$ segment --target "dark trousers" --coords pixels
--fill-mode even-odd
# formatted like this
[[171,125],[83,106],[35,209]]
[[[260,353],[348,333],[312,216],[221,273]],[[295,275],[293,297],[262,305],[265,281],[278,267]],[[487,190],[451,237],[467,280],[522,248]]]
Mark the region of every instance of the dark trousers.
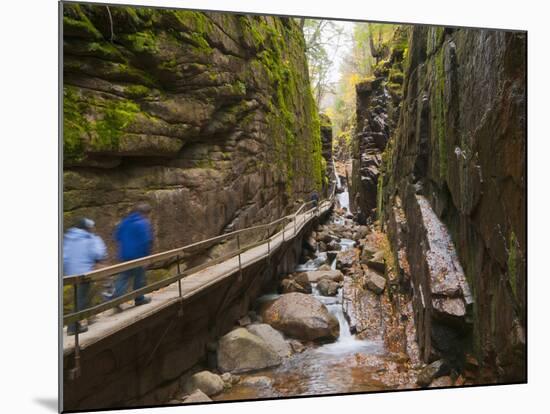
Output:
[[[142,267],[138,267],[133,269],[128,270],[120,274],[117,278],[115,282],[115,291],[114,289],[113,299],[121,296],[127,292],[130,279],[133,279],[133,290],[140,289],[146,285],[146,278],[145,269]],[[135,298],[135,303],[138,304],[146,298],[142,295]]]
[[[90,296],[91,282],[85,282],[77,285],[76,298],[76,307],[75,311],[77,312],[86,309],[89,305],[90,300]],[[68,332],[75,332],[77,323],[73,323],[68,326]]]

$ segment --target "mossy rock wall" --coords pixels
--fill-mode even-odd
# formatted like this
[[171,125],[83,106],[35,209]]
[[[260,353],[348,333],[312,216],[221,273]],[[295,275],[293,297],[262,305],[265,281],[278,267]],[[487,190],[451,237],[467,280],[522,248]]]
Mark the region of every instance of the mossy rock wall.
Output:
[[[494,378],[506,381],[525,381],[526,242],[526,35],[521,33],[488,30],[454,29],[416,26],[411,32],[405,66],[404,93],[398,126],[389,143],[383,167],[382,190],[383,219],[387,222],[397,198],[408,201],[415,193],[426,197],[437,215],[448,227],[473,294],[474,302],[470,312],[472,331],[465,351],[473,353]],[[407,217],[407,226],[420,226]]]
[[223,232],[273,220],[289,213],[316,188],[319,192],[323,184],[324,169],[318,112],[310,91],[303,36],[298,24],[293,19],[116,6],[65,4],[63,12],[63,64],[64,224],[66,229],[77,217],[86,216],[96,220],[98,233],[107,241],[111,261],[116,260],[112,237],[114,226],[138,200],[152,203],[156,251],[173,248],[217,235]]

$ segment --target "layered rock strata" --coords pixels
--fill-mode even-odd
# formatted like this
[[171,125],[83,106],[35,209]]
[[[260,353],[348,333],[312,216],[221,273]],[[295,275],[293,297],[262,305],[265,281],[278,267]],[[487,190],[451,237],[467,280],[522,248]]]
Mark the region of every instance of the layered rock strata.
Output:
[[137,201],[148,201],[153,207],[152,219],[156,238],[155,252],[177,247],[261,222],[268,222],[292,211],[300,199],[308,199],[313,190],[321,192],[325,175],[318,112],[310,91],[304,41],[299,25],[289,18],[250,16],[234,14],[116,6],[65,4],[63,8],[63,61],[64,224],[67,229],[80,215],[95,219],[98,233],[106,239],[111,259],[115,256],[111,235],[115,224]]

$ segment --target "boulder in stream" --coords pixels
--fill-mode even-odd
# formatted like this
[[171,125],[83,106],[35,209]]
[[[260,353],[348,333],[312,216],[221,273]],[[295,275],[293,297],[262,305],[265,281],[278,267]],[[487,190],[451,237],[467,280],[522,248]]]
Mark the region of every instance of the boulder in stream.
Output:
[[205,393],[200,390],[195,390],[195,391],[191,393],[188,397],[185,398],[184,403],[193,403],[210,402],[212,401]]
[[335,259],[337,258],[338,252],[336,251],[327,251],[327,262],[328,264],[332,264]]
[[288,279],[283,279],[281,282],[281,291],[283,294],[288,293],[296,292],[303,293],[310,293],[302,286],[295,281],[295,280],[287,278]]
[[270,325],[262,323],[263,324],[253,324],[247,327],[248,331],[264,340],[280,357],[287,357],[291,355],[292,351],[291,347],[280,332],[271,327]]
[[295,339],[292,339],[288,341],[288,342],[291,347],[293,352],[296,353],[301,353],[306,349],[304,345],[299,341]]
[[327,248],[331,250],[332,251],[338,251],[342,248],[339,242],[335,240],[333,240],[327,244]]
[[281,358],[273,348],[264,340],[258,336],[253,334],[244,328],[237,328],[221,338],[219,342],[217,355],[218,363],[218,368],[223,372],[240,373],[279,365],[281,362]]
[[188,380],[186,384],[185,388],[188,393],[191,393],[197,390],[201,391],[208,396],[216,395],[222,392],[224,388],[224,382],[220,376],[213,373],[205,370],[192,375]]
[[339,322],[320,301],[309,295],[298,293],[283,294],[263,311],[263,317],[264,321],[276,329],[291,337],[299,339],[308,340],[336,339],[339,335]]
[[323,278],[318,282],[317,286],[317,290],[318,288],[320,294],[324,296],[335,296],[337,293],[340,286],[340,284],[328,278]]
[[337,270],[318,270],[316,271],[302,272],[307,275],[309,281],[313,283],[317,282],[323,278],[327,278],[331,280],[339,282],[343,280],[343,275],[341,271]]
[[308,277],[305,273],[301,272],[297,272],[299,273],[296,273],[291,276],[292,280],[303,288],[305,294],[306,293],[310,293],[312,292],[312,288],[311,283]]

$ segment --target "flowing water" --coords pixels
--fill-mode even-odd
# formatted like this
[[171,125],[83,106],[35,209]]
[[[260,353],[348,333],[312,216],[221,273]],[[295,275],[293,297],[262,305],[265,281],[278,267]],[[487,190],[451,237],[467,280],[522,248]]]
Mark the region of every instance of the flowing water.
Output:
[[[236,400],[305,395],[323,395],[340,393],[374,391],[388,389],[395,389],[398,384],[384,377],[384,373],[396,368],[396,363],[392,361],[390,354],[385,348],[383,341],[361,340],[351,333],[349,324],[344,314],[342,304],[343,291],[341,287],[335,297],[321,296],[316,284],[312,284],[312,295],[323,303],[339,321],[340,331],[339,337],[335,342],[326,344],[308,344],[304,352],[285,358],[282,364],[277,367],[243,375],[240,383],[213,399],[218,400]],[[326,262],[326,252],[317,253],[317,257],[297,267],[296,271],[313,271]],[[355,244],[354,240],[342,239],[340,242],[342,250],[352,248]],[[271,294],[259,298],[259,304],[274,300],[281,295]],[[341,205],[347,209],[349,205],[344,202],[349,199],[348,192],[344,191],[340,195]],[[330,266],[334,269],[336,265],[336,258]]]

